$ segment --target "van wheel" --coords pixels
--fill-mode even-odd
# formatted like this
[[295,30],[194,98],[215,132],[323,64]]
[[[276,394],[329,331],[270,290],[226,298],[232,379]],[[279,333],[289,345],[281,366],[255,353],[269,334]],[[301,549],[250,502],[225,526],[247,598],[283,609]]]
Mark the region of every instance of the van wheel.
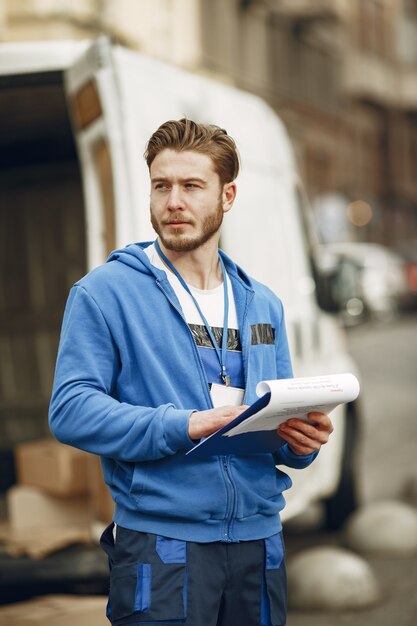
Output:
[[349,403],[347,407],[345,439],[342,457],[341,473],[338,488],[334,495],[324,501],[325,518],[325,528],[330,531],[339,530],[343,525],[348,517],[358,507],[357,484],[355,470],[357,466],[356,459],[358,449],[359,435],[359,418],[356,403]]

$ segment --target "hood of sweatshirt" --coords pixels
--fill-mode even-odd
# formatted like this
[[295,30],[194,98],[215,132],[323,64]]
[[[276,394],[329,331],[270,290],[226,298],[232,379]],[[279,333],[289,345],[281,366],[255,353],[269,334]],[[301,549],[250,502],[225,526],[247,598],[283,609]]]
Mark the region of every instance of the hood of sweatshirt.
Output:
[[[108,256],[107,263],[115,261],[121,262],[135,269],[140,272],[148,274],[150,273],[158,277],[164,276],[164,272],[153,266],[150,262],[147,255],[144,253],[144,249],[153,244],[153,240],[148,242],[134,243],[130,244],[123,248],[115,250]],[[219,254],[221,255],[228,273],[239,279],[243,285],[249,290],[253,290],[253,284],[252,280],[245,271],[232,261],[223,251],[219,249]]]

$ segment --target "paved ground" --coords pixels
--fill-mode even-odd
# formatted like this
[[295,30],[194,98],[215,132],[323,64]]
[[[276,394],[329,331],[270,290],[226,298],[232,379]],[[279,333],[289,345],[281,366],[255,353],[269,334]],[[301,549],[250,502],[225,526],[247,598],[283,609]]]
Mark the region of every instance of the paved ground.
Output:
[[[348,339],[350,349],[358,363],[362,374],[363,430],[358,471],[360,479],[359,490],[363,504],[386,497],[407,500],[417,507],[417,482],[414,482],[414,492],[409,488],[417,478],[417,316],[410,315],[388,325],[362,326],[349,331]],[[364,556],[376,575],[383,597],[374,607],[359,611],[328,612],[289,611],[288,626],[417,626],[417,554],[405,557]],[[286,537],[288,558],[305,547],[320,545],[343,545],[343,533],[328,534],[312,530],[292,531],[287,527]]]
[[[417,626],[417,555],[406,557],[365,557],[374,571],[380,586],[382,598],[375,606],[365,610],[334,612],[290,611],[287,626]],[[321,535],[319,542],[317,534],[305,534],[303,539],[295,537],[287,536],[287,547],[288,559],[292,553],[310,545],[331,544],[341,545],[343,537]],[[320,577],[320,571],[316,574]]]
[[402,497],[408,479],[417,476],[417,314],[402,317],[395,323],[384,326],[363,326],[351,330],[348,335],[349,347],[359,366],[362,378],[363,434],[359,464],[360,481],[359,486],[363,502],[387,496]]

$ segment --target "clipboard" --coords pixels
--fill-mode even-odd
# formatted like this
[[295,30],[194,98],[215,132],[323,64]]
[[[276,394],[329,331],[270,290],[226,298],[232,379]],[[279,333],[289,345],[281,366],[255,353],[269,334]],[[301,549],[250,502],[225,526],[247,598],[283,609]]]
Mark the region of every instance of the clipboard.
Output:
[[268,405],[271,395],[269,391],[231,422],[200,442],[185,454],[187,455],[200,456],[239,454],[243,455],[278,451],[277,450],[286,443],[274,430],[252,432],[239,434],[232,437],[224,436],[227,432],[242,422]]
[[239,454],[244,455],[276,451],[287,442],[276,433],[279,424],[292,417],[308,420],[308,412],[320,412],[329,414],[340,404],[354,401],[358,396],[360,388],[358,379],[351,373],[261,381],[255,390],[260,398],[232,421],[208,437],[202,440],[185,454],[197,456]]

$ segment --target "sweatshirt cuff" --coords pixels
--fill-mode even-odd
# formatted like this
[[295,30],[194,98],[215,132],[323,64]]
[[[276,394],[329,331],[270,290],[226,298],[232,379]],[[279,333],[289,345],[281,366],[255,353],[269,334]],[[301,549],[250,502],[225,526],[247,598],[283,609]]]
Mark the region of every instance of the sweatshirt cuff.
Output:
[[196,444],[190,438],[188,433],[189,417],[194,410],[183,410],[171,408],[164,414],[164,431],[166,444],[172,453],[185,449],[190,449]]
[[301,469],[306,467],[311,464],[318,454],[319,450],[314,452],[309,455],[299,455],[291,450],[288,443],[285,443],[277,452],[275,455],[277,463],[282,463],[286,465],[295,469]]

